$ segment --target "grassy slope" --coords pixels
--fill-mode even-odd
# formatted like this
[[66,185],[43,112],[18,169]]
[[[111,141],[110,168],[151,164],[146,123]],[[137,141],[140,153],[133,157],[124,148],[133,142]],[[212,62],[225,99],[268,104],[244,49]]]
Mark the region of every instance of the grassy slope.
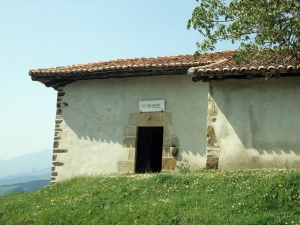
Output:
[[296,170],[264,170],[214,171],[203,170],[196,173],[176,174],[168,174],[164,173],[158,174],[123,175],[101,177],[80,177],[47,187],[33,193],[16,194],[0,197],[0,224],[232,224],[300,224],[300,172]]

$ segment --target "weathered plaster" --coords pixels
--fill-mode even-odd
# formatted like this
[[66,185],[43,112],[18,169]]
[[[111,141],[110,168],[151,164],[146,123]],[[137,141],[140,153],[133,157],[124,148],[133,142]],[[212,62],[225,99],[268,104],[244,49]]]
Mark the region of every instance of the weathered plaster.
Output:
[[[208,83],[193,83],[185,76],[157,76],[155,77],[141,77],[117,79],[78,81],[68,85],[59,92],[58,97],[63,96],[61,100],[64,104],[60,104],[56,114],[62,117],[56,130],[60,137],[58,149],[67,150],[65,154],[57,154],[57,162],[64,162],[63,166],[56,166],[55,171],[58,175],[56,181],[63,180],[78,175],[108,174],[118,172],[121,167],[123,171],[133,170],[134,164],[132,149],[137,142],[133,140],[137,134],[134,126],[138,123],[147,126],[163,126],[168,128],[164,134],[164,147],[173,147],[179,145],[177,160],[187,159],[192,169],[204,168],[206,164],[206,143],[207,97]],[[143,100],[166,100],[166,112],[158,113],[138,113],[138,102]],[[174,168],[177,161],[172,157],[166,160],[164,169]],[[124,138],[132,138],[127,142],[124,149]]]
[[246,80],[237,80],[211,81],[211,96],[215,104],[215,108],[217,115],[213,116],[209,125],[213,127],[214,131],[219,147],[219,169],[258,168],[267,167],[288,168],[293,167],[300,168],[300,143],[299,139],[300,129],[300,78],[283,78],[276,80],[271,78],[266,81],[260,79]]

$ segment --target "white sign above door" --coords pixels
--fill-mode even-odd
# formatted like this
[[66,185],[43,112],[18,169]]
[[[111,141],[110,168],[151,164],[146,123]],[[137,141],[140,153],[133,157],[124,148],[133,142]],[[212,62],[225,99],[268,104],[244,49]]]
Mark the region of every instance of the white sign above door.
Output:
[[147,101],[139,101],[139,112],[161,112],[165,111],[165,100],[151,100]]

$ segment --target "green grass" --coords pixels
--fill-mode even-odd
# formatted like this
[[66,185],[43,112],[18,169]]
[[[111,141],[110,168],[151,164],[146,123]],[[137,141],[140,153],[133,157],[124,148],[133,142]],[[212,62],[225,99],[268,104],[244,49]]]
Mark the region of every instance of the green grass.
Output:
[[32,193],[14,194],[0,197],[0,224],[164,224],[231,224],[300,224],[300,174],[299,170],[260,169],[262,170],[249,170],[227,171],[202,170],[196,173],[174,174],[163,173],[159,174],[118,175],[101,177],[79,177],[47,187]]

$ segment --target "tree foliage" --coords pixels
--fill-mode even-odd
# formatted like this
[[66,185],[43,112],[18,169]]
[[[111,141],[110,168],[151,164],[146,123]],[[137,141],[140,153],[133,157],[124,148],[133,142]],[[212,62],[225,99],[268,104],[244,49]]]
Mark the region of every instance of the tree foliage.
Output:
[[218,41],[231,40],[232,44],[239,41],[240,45],[234,58],[237,64],[245,62],[247,63],[258,58],[268,61],[272,59],[272,61],[276,60],[279,65],[298,65],[300,61],[299,57],[300,47],[300,0],[204,0],[195,0],[201,4],[195,8],[186,28],[190,29],[192,27],[203,35],[204,39],[201,43],[197,43],[198,50],[194,54],[195,58],[202,53],[215,50],[215,46]]

